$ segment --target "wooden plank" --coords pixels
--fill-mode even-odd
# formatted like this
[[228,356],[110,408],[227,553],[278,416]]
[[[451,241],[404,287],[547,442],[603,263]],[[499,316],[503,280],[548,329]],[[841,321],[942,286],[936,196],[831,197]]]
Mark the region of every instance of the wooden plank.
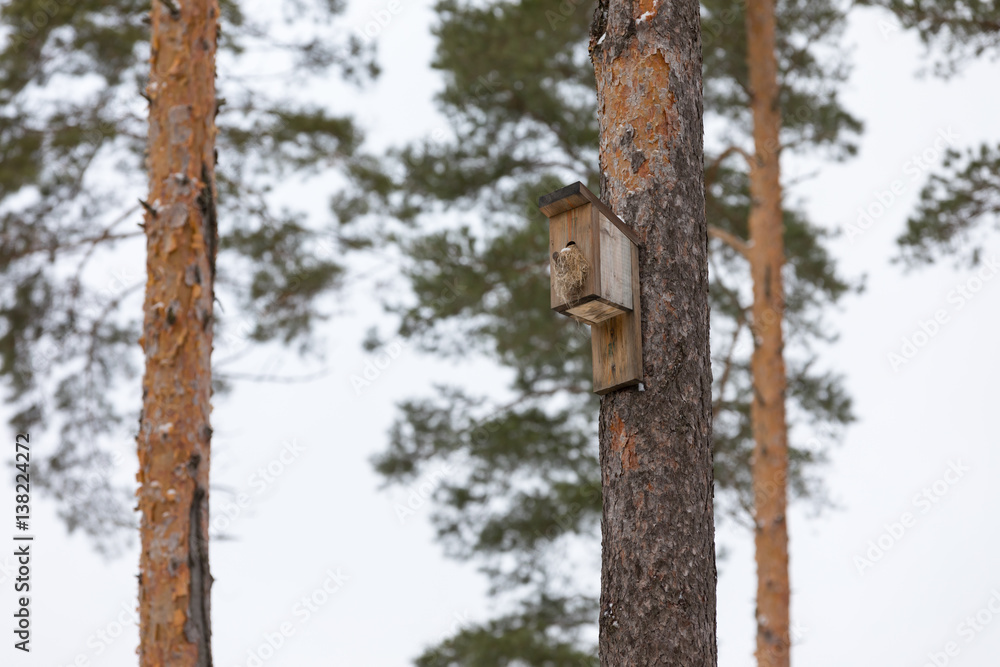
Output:
[[582,183],[578,181],[539,198],[538,203],[539,208],[547,217],[551,218],[555,215],[590,202],[630,239],[634,244],[641,245],[639,237],[632,228],[623,222],[613,211]]
[[581,185],[586,196],[594,205],[598,210],[602,213],[636,245],[642,245],[638,235],[630,226],[625,223],[602,201],[597,196]]
[[[581,296],[596,295],[598,291],[599,272],[593,266],[597,247],[595,241],[593,230],[593,206],[588,202],[583,206],[571,209],[550,218],[550,242],[549,246],[550,270],[554,255],[566,247],[570,241],[574,242],[592,265],[585,281]],[[550,280],[550,300],[552,308],[562,310],[568,305],[556,292],[554,282]]]
[[599,219],[600,215],[596,207],[591,202],[589,206],[590,212],[592,248],[593,250],[590,256],[591,268],[595,278],[593,285],[594,295],[599,297],[602,293],[602,287],[601,283],[602,277],[601,258],[601,232]]
[[581,182],[577,182],[540,197],[538,201],[538,206],[542,213],[549,218],[569,210],[586,204],[591,201],[581,192],[580,188],[584,187]]
[[631,245],[632,283],[633,311],[591,326],[594,387],[594,392],[602,395],[618,389],[639,384],[642,380],[642,346],[638,251],[637,246]]
[[598,219],[596,225],[600,235],[599,245],[601,258],[600,265],[600,296],[627,311],[632,309],[631,241],[601,213],[594,208]]
[[626,311],[614,304],[608,304],[600,300],[594,300],[580,305],[567,308],[565,313],[589,324],[598,323],[619,315]]

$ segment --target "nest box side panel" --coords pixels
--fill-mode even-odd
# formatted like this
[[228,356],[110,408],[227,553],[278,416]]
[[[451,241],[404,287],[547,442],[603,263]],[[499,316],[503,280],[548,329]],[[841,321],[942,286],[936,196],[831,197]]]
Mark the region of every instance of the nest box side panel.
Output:
[[[588,270],[581,293],[583,295],[599,294],[600,284],[600,272],[599,257],[597,253],[598,241],[595,226],[595,212],[591,203],[586,204],[555,215],[549,219],[549,242],[550,272],[554,255],[565,249],[570,242],[575,243],[589,264]],[[569,304],[557,291],[554,281],[551,281],[550,298],[552,309],[563,312]]]
[[594,392],[602,395],[618,389],[639,384],[642,380],[643,365],[642,356],[641,313],[638,267],[638,247],[630,243],[632,311],[593,325],[591,329],[593,364]]
[[595,208],[600,236],[600,269],[601,275],[600,284],[602,291],[599,296],[627,311],[632,310],[632,279],[631,242],[620,229]]

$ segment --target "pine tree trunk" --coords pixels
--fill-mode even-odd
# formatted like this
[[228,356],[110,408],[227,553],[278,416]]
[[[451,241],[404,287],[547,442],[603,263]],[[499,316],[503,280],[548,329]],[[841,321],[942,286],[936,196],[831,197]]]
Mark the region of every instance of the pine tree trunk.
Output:
[[145,224],[147,239],[147,285],[142,343],[146,360],[138,448],[138,508],[141,512],[140,609],[140,666],[207,667],[211,665],[210,598],[211,578],[208,559],[208,510],[213,292],[217,238],[214,189],[215,95],[215,62],[218,10],[215,0],[157,0],[152,5],[148,168],[150,188]]
[[643,242],[639,253],[645,390],[625,389],[603,396],[600,415],[600,454],[603,483],[603,548],[599,649],[603,667],[673,666],[678,667],[715,667],[717,660],[712,448],[711,443],[711,372],[709,352],[708,251],[703,172],[702,77],[699,8],[697,0],[655,3],[651,0],[601,0],[592,26],[591,49],[597,83],[603,197],[626,223],[633,225]]
[[754,295],[752,310],[755,344],[751,365],[754,388],[751,416],[755,447],[752,463],[755,521],[755,541],[757,568],[757,662],[759,667],[789,667],[789,606],[788,541],[786,514],[786,487],[788,460],[787,429],[785,409],[786,373],[784,361],[782,328],[784,297],[782,275],[784,260],[782,201],[779,158],[781,122],[775,46],[775,17],[773,0],[747,0],[748,65],[756,164],[750,174],[751,209],[749,219],[749,255]]

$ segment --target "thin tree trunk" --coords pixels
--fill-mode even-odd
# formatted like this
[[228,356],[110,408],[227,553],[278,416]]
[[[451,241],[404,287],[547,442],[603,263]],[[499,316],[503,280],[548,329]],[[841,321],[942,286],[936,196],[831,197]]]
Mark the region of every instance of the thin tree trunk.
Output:
[[757,572],[757,662],[759,667],[789,667],[789,594],[786,480],[788,463],[787,429],[785,408],[786,374],[784,361],[782,328],[784,299],[782,273],[784,262],[783,226],[779,160],[781,122],[775,46],[775,13],[773,0],[747,0],[748,66],[756,162],[750,174],[749,259],[753,284],[753,329],[755,344],[751,365],[754,388],[751,416],[755,447],[752,464]]
[[606,667],[669,665],[680,667],[713,667],[717,664],[713,480],[711,433],[711,372],[709,352],[708,247],[703,178],[702,70],[698,1],[656,2],[652,0],[601,0],[592,26],[591,51],[597,83],[603,197],[626,223],[632,224],[643,242],[639,253],[645,390],[626,389],[603,396],[600,417],[600,454],[604,492],[600,641],[601,664]]
[[207,667],[211,665],[210,590],[212,581],[208,559],[208,510],[213,292],[217,238],[214,189],[215,93],[215,62],[218,10],[215,0],[156,0],[152,6],[148,168],[150,189],[145,220],[148,272],[142,344],[146,360],[139,436],[138,509],[142,512],[139,598],[140,618],[139,664],[143,667]]

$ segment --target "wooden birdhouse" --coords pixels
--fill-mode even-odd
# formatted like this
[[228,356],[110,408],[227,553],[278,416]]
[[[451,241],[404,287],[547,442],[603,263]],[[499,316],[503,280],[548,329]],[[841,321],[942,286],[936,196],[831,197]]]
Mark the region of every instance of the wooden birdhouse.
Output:
[[638,256],[638,236],[602,202],[581,183],[577,182],[541,197],[537,205],[549,220],[549,259],[551,271],[551,306],[553,310],[590,325],[594,358],[594,391],[600,394],[640,383],[642,378]]

